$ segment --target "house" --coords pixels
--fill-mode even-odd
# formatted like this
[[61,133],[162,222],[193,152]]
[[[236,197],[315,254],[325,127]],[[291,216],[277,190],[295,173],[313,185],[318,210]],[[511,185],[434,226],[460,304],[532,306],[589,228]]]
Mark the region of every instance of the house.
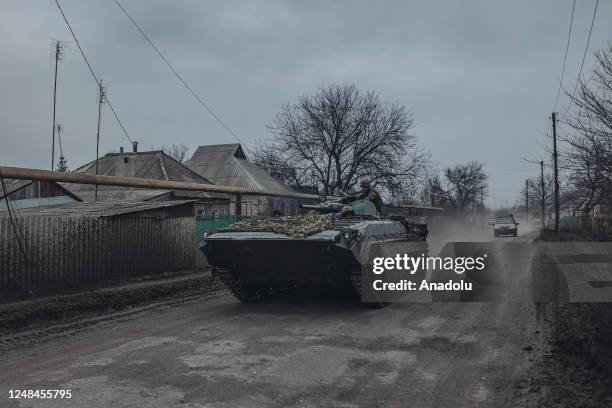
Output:
[[81,198],[58,183],[49,181],[27,180],[4,179],[4,188],[0,188],[0,210],[5,210],[7,207],[6,198],[10,201],[12,208],[17,209],[82,202]]
[[[322,194],[316,186],[312,185],[299,186],[297,185],[292,185],[291,188],[295,191],[299,193],[308,194],[315,196],[322,196]],[[298,207],[303,204],[310,205],[314,205],[320,203],[320,199],[312,198],[297,198]]]
[[[147,151],[143,152],[129,152],[109,153],[98,160],[98,174],[108,176],[119,176],[171,181],[212,184],[209,180],[197,174],[162,151]],[[193,191],[154,189],[145,189],[128,187],[106,186],[97,186],[98,200],[151,201],[190,200],[194,202],[195,215],[202,217],[225,217],[229,215],[230,196],[225,194]],[[86,201],[95,201],[96,185],[65,183],[66,188]],[[95,160],[75,170],[74,172],[92,175],[96,175],[96,162]]]
[[593,213],[594,217],[605,217],[610,215],[610,209],[609,200],[607,199],[603,199],[593,207]]
[[219,185],[265,190],[280,194],[280,197],[260,196],[241,196],[237,206],[235,200],[230,207],[231,214],[252,216],[253,215],[270,216],[278,214],[283,215],[296,215],[299,210],[298,200],[290,197],[283,197],[282,194],[296,193],[291,188],[281,183],[262,169],[249,162],[241,145],[237,144],[224,144],[199,146],[190,159],[186,162],[186,166],[213,183]]

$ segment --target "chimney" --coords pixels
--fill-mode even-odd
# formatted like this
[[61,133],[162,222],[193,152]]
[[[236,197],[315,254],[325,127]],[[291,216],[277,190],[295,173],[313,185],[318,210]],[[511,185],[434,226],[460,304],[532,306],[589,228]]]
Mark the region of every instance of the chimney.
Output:
[[138,152],[137,148],[138,144],[138,142],[137,141],[133,141],[132,144],[133,152]]
[[124,149],[123,146],[120,146],[120,153],[124,153]]

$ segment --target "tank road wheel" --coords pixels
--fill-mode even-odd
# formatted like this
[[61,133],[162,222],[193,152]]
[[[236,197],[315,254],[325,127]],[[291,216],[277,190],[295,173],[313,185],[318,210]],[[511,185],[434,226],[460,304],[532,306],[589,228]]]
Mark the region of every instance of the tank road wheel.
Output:
[[235,297],[242,302],[247,303],[257,302],[271,296],[273,292],[271,287],[267,285],[260,285],[246,284],[241,280],[229,269],[216,268],[216,274],[224,285],[228,288],[233,295]]
[[361,270],[354,270],[350,272],[350,278],[351,288],[354,294],[361,304],[367,307],[376,308],[382,308],[388,305],[391,302],[376,301],[378,302],[365,302],[361,301],[362,283],[361,274]]

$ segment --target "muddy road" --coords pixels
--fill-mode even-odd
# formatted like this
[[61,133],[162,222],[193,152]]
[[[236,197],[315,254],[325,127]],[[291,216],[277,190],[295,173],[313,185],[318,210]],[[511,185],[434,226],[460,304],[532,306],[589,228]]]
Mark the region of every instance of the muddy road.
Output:
[[[439,248],[445,240],[472,240],[493,241],[499,257],[507,257],[507,269],[499,271],[511,277],[501,301],[489,303],[397,303],[382,309],[367,309],[333,296],[311,294],[257,304],[240,304],[224,291],[203,298],[195,297],[95,322],[84,329],[49,330],[31,334],[0,355],[0,407],[265,407],[510,407],[531,405],[531,393],[516,386],[542,351],[543,342],[534,307],[528,299],[531,257],[504,253],[507,241],[525,242],[522,253],[531,254],[530,243],[536,233],[528,233],[516,238],[493,238],[489,229],[471,231],[469,238],[451,233],[431,237],[432,248]],[[9,389],[71,389],[72,399],[8,399]]]

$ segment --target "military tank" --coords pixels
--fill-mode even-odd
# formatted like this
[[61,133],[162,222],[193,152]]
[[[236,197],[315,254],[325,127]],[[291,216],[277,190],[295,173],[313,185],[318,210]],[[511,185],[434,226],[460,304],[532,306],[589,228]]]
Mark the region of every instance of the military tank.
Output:
[[313,205],[301,205],[308,212],[304,215],[245,220],[206,235],[200,248],[206,257],[215,274],[237,299],[243,302],[255,302],[296,287],[328,286],[348,289],[365,304],[379,306],[386,304],[368,291],[364,281],[372,276],[372,259],[377,256],[394,256],[398,253],[407,253],[416,256],[427,253],[427,225],[408,221],[402,217],[378,215],[374,204],[368,200],[356,200],[348,204],[340,202],[330,202]]

